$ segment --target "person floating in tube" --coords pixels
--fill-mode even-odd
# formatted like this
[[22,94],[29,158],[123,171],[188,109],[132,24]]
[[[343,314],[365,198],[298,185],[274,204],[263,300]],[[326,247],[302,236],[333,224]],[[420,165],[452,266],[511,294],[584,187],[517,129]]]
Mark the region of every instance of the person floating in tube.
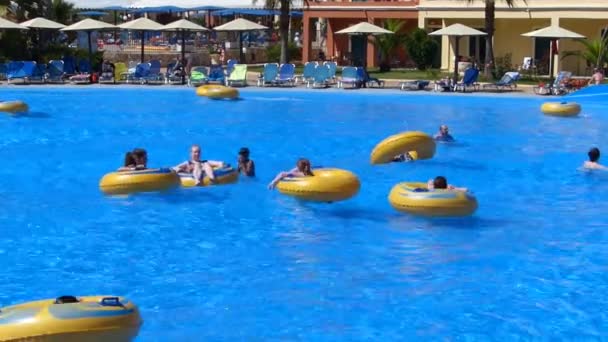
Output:
[[300,158],[296,163],[296,167],[289,171],[284,171],[279,173],[272,181],[268,186],[269,189],[274,189],[277,183],[284,178],[289,177],[297,177],[314,176],[311,168],[311,164],[309,160],[304,158]]
[[186,173],[192,175],[195,180],[195,186],[200,185],[206,175],[213,184],[215,181],[215,176],[213,172],[213,168],[216,167],[220,168],[225,166],[223,162],[219,161],[205,160],[201,160],[201,147],[195,144],[191,146],[190,153],[190,159],[172,168],[176,173]]
[[123,167],[119,167],[118,171],[125,171],[142,170],[147,169],[147,153],[145,149],[135,148],[134,150],[126,153]]
[[433,179],[429,180],[427,183],[427,187],[429,191],[431,191],[435,189],[452,190],[457,191],[468,192],[467,188],[460,187],[456,187],[450,184],[448,184],[447,179],[443,176],[438,176]]
[[449,134],[449,129],[447,125],[441,125],[438,132],[434,137],[435,141],[449,142],[453,142],[454,138]]

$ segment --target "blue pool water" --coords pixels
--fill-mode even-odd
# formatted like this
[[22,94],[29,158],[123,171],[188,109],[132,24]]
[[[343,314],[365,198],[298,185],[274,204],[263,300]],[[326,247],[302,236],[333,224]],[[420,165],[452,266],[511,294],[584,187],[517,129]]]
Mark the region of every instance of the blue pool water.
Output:
[[[140,341],[249,340],[387,340],[458,338],[465,340],[595,339],[608,332],[608,251],[607,247],[608,174],[577,172],[592,144],[608,150],[606,107],[602,102],[584,102],[581,118],[568,119],[543,116],[538,109],[544,99],[518,96],[436,95],[397,92],[272,90],[243,89],[241,101],[224,102],[195,97],[193,89],[163,88],[114,88],[6,87],[0,93],[3,99],[24,99],[33,111],[25,117],[0,116],[0,198],[0,305],[66,295],[117,294],[127,296],[139,305],[145,322],[140,333]],[[259,177],[228,186],[182,190],[164,195],[150,194],[121,198],[105,198],[98,189],[99,178],[121,165],[124,152],[138,146],[148,149],[150,167],[175,165],[187,158],[190,143],[202,144],[204,158],[235,162],[239,147],[250,147]],[[422,181],[444,174],[452,184],[469,187],[476,194],[480,207],[473,217],[459,219],[425,219],[397,213],[388,205],[387,194],[395,183],[408,180]],[[289,169],[300,156],[310,157],[313,164],[351,169],[361,178],[362,188],[354,199],[329,205],[302,203],[265,188],[277,171]],[[370,166],[368,153],[382,138],[405,129],[434,133],[440,123],[448,124],[458,143],[439,146],[434,159],[415,163]]]

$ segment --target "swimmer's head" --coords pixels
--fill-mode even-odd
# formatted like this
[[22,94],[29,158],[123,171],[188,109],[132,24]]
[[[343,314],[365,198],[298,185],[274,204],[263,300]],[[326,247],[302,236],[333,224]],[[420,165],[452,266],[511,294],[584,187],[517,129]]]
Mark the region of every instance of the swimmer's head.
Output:
[[433,185],[435,189],[447,189],[447,181],[445,177],[441,176],[437,176],[433,181]]
[[596,162],[599,160],[600,156],[600,151],[598,148],[594,147],[595,148],[591,148],[588,153],[589,160],[592,162]]

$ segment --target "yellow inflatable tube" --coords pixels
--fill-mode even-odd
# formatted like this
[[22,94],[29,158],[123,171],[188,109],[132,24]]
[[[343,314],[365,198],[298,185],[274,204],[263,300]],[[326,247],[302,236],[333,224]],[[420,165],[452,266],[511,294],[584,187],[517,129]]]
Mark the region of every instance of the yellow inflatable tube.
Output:
[[173,170],[166,168],[159,169],[149,169],[133,171],[126,171],[112,172],[104,175],[99,184],[100,190],[106,194],[113,195],[120,195],[138,192],[148,192],[163,191],[178,187],[180,184],[180,178]]
[[197,95],[207,97],[213,99],[235,99],[239,97],[239,93],[237,89],[220,85],[216,85],[210,84],[212,85],[204,85],[197,87],[196,92]]
[[[225,184],[229,184],[237,182],[238,178],[238,172],[235,168],[228,166],[221,168],[214,168],[214,174],[216,182],[212,183],[210,179],[206,175],[203,179],[203,182],[198,185],[200,186],[204,186]],[[180,180],[182,187],[195,187],[195,180],[192,174],[186,173],[179,173]]]
[[436,144],[433,138],[424,132],[414,131],[410,131],[394,135],[388,137],[375,146],[371,154],[371,164],[379,164],[388,163],[392,161],[394,157],[407,152],[416,160],[419,159],[429,159],[433,157],[436,149]]
[[283,194],[295,197],[303,200],[321,202],[333,202],[345,200],[350,198],[357,194],[360,188],[360,182],[357,176],[349,171],[335,168],[319,168],[313,170],[314,176],[298,177],[287,177],[278,182],[276,188]]
[[65,296],[60,298],[36,301],[7,307],[0,309],[0,341],[32,341],[43,342],[60,341],[64,342],[91,341],[97,342],[108,341],[132,341],[138,334],[142,321],[138,308],[134,303],[122,297],[101,296],[79,297]]
[[5,112],[10,114],[14,114],[25,113],[29,111],[29,107],[28,106],[25,102],[19,101],[0,101],[0,112]]
[[581,107],[578,103],[570,102],[548,102],[541,105],[541,111],[546,115],[566,117],[573,117],[578,115],[581,111]]
[[425,216],[467,216],[473,214],[476,210],[478,206],[476,198],[470,194],[461,191],[437,189],[429,191],[426,183],[408,182],[404,182],[395,185],[389,193],[388,200],[392,207],[401,212]]

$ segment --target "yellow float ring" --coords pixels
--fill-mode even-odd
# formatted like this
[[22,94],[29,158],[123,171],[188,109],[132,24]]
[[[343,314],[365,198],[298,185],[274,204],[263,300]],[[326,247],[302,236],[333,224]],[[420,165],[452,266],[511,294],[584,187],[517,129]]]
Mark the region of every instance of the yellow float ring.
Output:
[[104,175],[99,184],[101,191],[106,194],[115,195],[126,194],[138,192],[148,192],[163,191],[178,187],[180,184],[180,178],[173,170],[166,168],[159,169],[151,169],[131,171],[126,171],[112,172]]
[[388,137],[376,145],[371,154],[370,159],[372,164],[379,164],[388,163],[392,161],[394,157],[408,152],[415,160],[420,159],[430,159],[435,155],[436,144],[433,138],[424,132],[414,131],[410,131],[394,135]]
[[395,185],[390,192],[388,198],[389,202],[394,209],[401,212],[425,216],[467,216],[473,214],[476,210],[478,206],[476,198],[470,194],[462,191],[437,189],[429,191],[426,183],[414,182],[403,182]]
[[210,84],[212,85],[202,85],[196,88],[196,95],[207,97],[213,99],[235,99],[239,97],[239,92],[236,88],[228,87],[221,85],[216,85]]
[[[212,183],[209,177],[205,176],[199,186],[204,186],[225,184],[229,184],[237,182],[238,178],[238,170],[229,166],[221,168],[214,168],[215,183]],[[179,173],[179,175],[182,187],[195,187],[195,180],[192,174],[186,173]]]
[[90,296],[77,298],[69,296],[37,301],[6,307],[0,309],[0,341],[7,341],[131,341],[138,335],[142,320],[137,306],[132,302],[122,297],[100,296]]
[[14,114],[25,113],[29,111],[29,107],[28,106],[25,102],[21,101],[0,101],[0,112],[5,112],[10,114]]
[[547,102],[541,105],[541,110],[545,115],[567,117],[573,117],[578,115],[581,111],[581,107],[578,103],[572,102]]
[[319,168],[313,170],[314,176],[298,177],[287,177],[278,182],[276,187],[281,193],[304,200],[322,202],[333,202],[345,200],[350,198],[357,194],[360,188],[360,182],[357,176],[351,172],[346,170],[334,168]]

